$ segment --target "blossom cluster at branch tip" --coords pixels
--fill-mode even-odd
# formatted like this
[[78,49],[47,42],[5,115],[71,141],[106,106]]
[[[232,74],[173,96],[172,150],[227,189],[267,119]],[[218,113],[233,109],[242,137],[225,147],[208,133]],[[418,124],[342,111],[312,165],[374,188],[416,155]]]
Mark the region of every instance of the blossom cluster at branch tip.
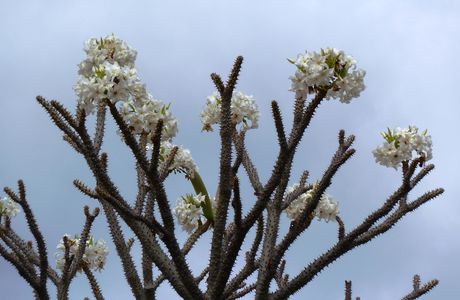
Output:
[[15,217],[20,211],[17,204],[9,197],[4,197],[0,199],[0,216],[6,216],[10,218]]
[[327,48],[319,50],[321,52],[308,52],[298,55],[297,59],[288,59],[289,62],[295,65],[297,69],[294,75],[290,77],[291,83],[290,91],[296,92],[296,98],[306,98],[308,94],[316,93],[319,89],[327,90],[326,99],[338,98],[340,102],[348,103],[354,98],[358,97],[365,88],[364,81],[365,71],[361,69],[357,68],[355,59],[354,58],[335,48]]
[[[78,267],[78,271],[81,272],[82,270],[82,266],[84,265],[90,269],[100,271],[103,269],[106,262],[106,258],[108,254],[108,249],[104,240],[99,240],[95,241],[93,237],[89,236],[86,242],[85,252],[84,252],[81,263],[83,265]],[[62,238],[59,243],[57,247],[57,251],[55,254],[57,268],[63,271],[65,266],[65,248],[64,239]],[[69,250],[69,258],[76,255],[78,251],[80,242],[80,238],[76,234],[73,239],[67,234],[64,235],[68,238]]]
[[176,206],[173,211],[179,223],[184,231],[190,233],[196,229],[202,224],[206,221],[203,212],[203,207],[205,203],[205,196],[201,194],[195,195],[188,194],[178,199]]
[[136,134],[140,134],[144,132],[149,134],[149,141],[156,127],[158,120],[162,119],[164,123],[163,140],[173,139],[177,132],[177,120],[170,114],[169,105],[165,105],[159,100],[154,99],[147,91],[145,86],[139,78],[135,67],[136,51],[130,47],[122,40],[111,35],[100,39],[93,38],[86,41],[84,50],[88,56],[79,64],[79,79],[74,87],[78,100],[78,106],[84,109],[87,115],[94,113],[100,102],[108,99],[113,103],[121,102],[121,114],[131,130]]
[[[183,146],[177,146],[168,141],[163,141],[160,147],[159,160],[160,160],[158,168],[161,169],[166,162],[172,151],[174,147],[178,147],[178,148],[171,165],[169,166],[169,170],[173,172],[183,172],[188,179],[193,179],[198,171],[198,168],[192,157],[190,150],[182,147]],[[152,150],[154,146],[150,145],[147,145],[147,150]]]
[[431,136],[427,134],[427,130],[424,130],[421,134],[416,126],[410,126],[407,128],[400,128],[398,127],[392,130],[388,129],[387,132],[382,133],[384,140],[383,144],[377,147],[373,152],[376,162],[384,166],[391,167],[398,169],[402,162],[413,159],[413,153],[423,158],[423,161],[429,161],[432,157],[432,143]]
[[[332,197],[328,194],[324,193],[321,197],[317,206],[313,214],[320,220],[325,220],[325,222],[334,221],[336,217],[339,213],[338,207],[338,203],[334,201]],[[306,206],[313,196],[314,188],[312,188],[295,199],[290,204],[285,210],[286,214],[291,220],[295,220],[302,212]],[[295,184],[287,189],[287,194],[289,194],[296,190],[299,186],[299,184]]]
[[[241,123],[244,130],[249,129],[257,128],[260,114],[258,110],[258,107],[254,100],[253,96],[247,95],[239,91],[235,91],[232,96],[231,101],[231,110],[232,114],[231,117],[233,124],[237,125]],[[206,104],[202,113],[201,114],[201,119],[203,126],[202,130],[207,131],[213,131],[212,125],[220,123],[221,101],[220,95],[215,91],[213,94],[207,97]]]
[[172,139],[177,133],[177,119],[173,117],[169,111],[169,104],[165,105],[159,100],[153,99],[151,95],[147,96],[151,99],[143,102],[136,102],[129,100],[122,103],[120,108],[120,112],[131,131],[135,133],[135,134],[148,133],[147,140],[150,141],[154,133],[157,123],[160,119],[163,120],[163,125],[162,140],[165,141]]

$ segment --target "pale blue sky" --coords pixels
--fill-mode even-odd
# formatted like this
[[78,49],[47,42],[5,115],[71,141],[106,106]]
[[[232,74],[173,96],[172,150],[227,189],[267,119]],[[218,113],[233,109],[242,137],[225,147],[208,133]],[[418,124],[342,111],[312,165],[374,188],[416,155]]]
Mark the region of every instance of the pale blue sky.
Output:
[[[63,234],[79,232],[84,221],[81,210],[84,205],[97,206],[95,202],[78,193],[72,185],[72,180],[78,178],[92,184],[93,180],[84,162],[62,139],[60,133],[35,101],[36,95],[59,100],[71,109],[77,100],[72,89],[77,77],[77,64],[84,58],[83,43],[86,39],[114,33],[138,51],[137,70],[153,96],[172,103],[171,111],[179,120],[179,133],[174,142],[190,149],[210,190],[216,190],[218,159],[218,133],[201,133],[199,117],[206,96],[213,92],[213,85],[209,79],[210,72],[227,73],[236,55],[246,57],[237,89],[254,96],[261,110],[260,128],[248,134],[248,147],[264,180],[268,177],[277,148],[269,106],[272,99],[278,100],[286,121],[290,121],[293,96],[289,90],[289,77],[295,71],[286,59],[306,50],[317,50],[322,47],[337,47],[356,57],[359,66],[367,71],[366,89],[360,98],[347,105],[332,100],[322,104],[299,149],[291,183],[295,182],[304,168],[310,170],[312,180],[320,176],[336,146],[336,134],[340,128],[356,135],[356,155],[342,168],[328,192],[339,202],[341,215],[348,228],[355,226],[369,213],[380,205],[399,183],[400,175],[395,171],[375,164],[371,152],[381,141],[379,133],[387,127],[414,125],[428,129],[432,136],[435,171],[414,191],[413,198],[428,189],[443,186],[446,193],[405,218],[387,234],[349,253],[324,271],[292,299],[343,299],[343,280],[353,280],[354,294],[364,300],[396,300],[410,290],[412,274],[419,273],[423,280],[438,278],[441,284],[424,299],[455,299],[459,296],[456,270],[460,267],[459,177],[458,141],[459,115],[458,77],[460,46],[460,2],[454,1],[122,1],[18,1],[0,1],[0,86],[2,92],[0,98],[0,186],[14,186],[17,179],[24,178],[30,202],[47,240],[51,259],[58,241]],[[317,223],[288,253],[288,272],[293,275],[336,241],[336,223]],[[131,154],[121,144],[113,126],[109,126],[104,150],[109,152],[110,170],[122,193],[128,197],[133,197],[135,181]],[[111,254],[105,271],[97,275],[107,299],[132,299],[129,289],[125,283],[113,245],[109,242]],[[0,289],[3,299],[32,299],[31,289],[4,260],[0,259]],[[167,184],[171,202],[191,189],[181,175],[174,175]],[[190,264],[196,272],[207,263],[207,238],[190,255]],[[81,276],[74,281],[71,291],[71,300],[91,296],[86,280]],[[96,221],[93,233],[96,238],[110,239],[103,216]],[[159,299],[178,299],[167,284],[161,287]],[[247,182],[243,181],[244,205],[249,206],[253,201]],[[12,225],[27,237],[23,219],[20,215]],[[183,240],[186,234],[178,231]]]

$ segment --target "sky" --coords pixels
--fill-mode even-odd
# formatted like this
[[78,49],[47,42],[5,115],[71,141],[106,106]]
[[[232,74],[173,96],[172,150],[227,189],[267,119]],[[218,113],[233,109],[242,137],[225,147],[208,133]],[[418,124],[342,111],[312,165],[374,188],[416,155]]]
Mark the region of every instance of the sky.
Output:
[[[291,299],[343,299],[344,280],[353,280],[354,296],[375,300],[398,299],[410,291],[412,275],[419,273],[423,282],[437,277],[441,284],[423,299],[456,299],[458,295],[457,269],[460,264],[459,175],[458,148],[459,111],[458,80],[460,42],[460,2],[456,1],[243,1],[18,1],[0,1],[0,88],[0,185],[15,188],[18,178],[25,181],[29,201],[47,241],[50,260],[53,264],[55,247],[64,233],[79,233],[84,222],[82,206],[97,207],[97,203],[81,194],[71,184],[77,178],[89,184],[95,183],[84,161],[63,141],[60,132],[35,100],[36,95],[58,100],[71,109],[77,105],[73,87],[77,79],[77,64],[84,59],[83,42],[89,38],[115,34],[138,51],[136,66],[140,77],[155,98],[172,103],[171,112],[179,119],[179,132],[173,143],[189,148],[210,191],[214,191],[218,180],[219,133],[201,133],[200,113],[207,97],[215,90],[209,76],[213,71],[226,76],[236,56],[243,55],[245,59],[237,89],[254,96],[261,112],[259,128],[248,133],[248,149],[264,181],[268,178],[278,148],[269,106],[272,99],[278,101],[287,125],[292,121],[293,93],[289,91],[289,78],[296,70],[285,60],[305,51],[315,51],[327,47],[336,47],[353,56],[367,73],[365,78],[366,90],[348,106],[337,101],[327,101],[321,105],[303,139],[295,160],[290,184],[294,184],[304,169],[309,169],[312,181],[320,177],[336,148],[336,135],[341,128],[356,136],[356,154],[337,174],[327,192],[339,202],[340,214],[348,230],[359,224],[370,213],[379,207],[400,183],[400,172],[375,164],[372,151],[382,140],[379,133],[387,128],[416,125],[432,134],[434,170],[410,195],[411,200],[433,188],[444,187],[445,193],[404,218],[386,234],[346,254],[327,268]],[[336,242],[337,223],[314,222],[311,229],[287,252],[287,271],[292,276]],[[135,176],[132,156],[117,136],[113,123],[110,119],[103,150],[108,152],[110,173],[124,196],[131,200],[135,194]],[[96,274],[106,299],[132,299],[107,229],[104,217],[100,215],[94,224],[93,235],[108,241],[110,253],[105,270]],[[0,289],[3,299],[32,299],[32,291],[6,260],[0,259]],[[210,239],[208,234],[189,255],[191,268],[197,273],[206,265]],[[165,185],[172,205],[179,196],[192,190],[182,175],[172,175]],[[80,275],[74,280],[70,292],[70,300],[93,296],[84,278]],[[254,202],[247,180],[242,179],[243,205],[246,209]],[[30,238],[22,214],[14,219],[13,226],[24,238]],[[167,283],[159,289],[158,299],[180,299]],[[187,235],[177,228],[178,238],[183,242]],[[139,254],[139,246],[135,244],[133,254]]]

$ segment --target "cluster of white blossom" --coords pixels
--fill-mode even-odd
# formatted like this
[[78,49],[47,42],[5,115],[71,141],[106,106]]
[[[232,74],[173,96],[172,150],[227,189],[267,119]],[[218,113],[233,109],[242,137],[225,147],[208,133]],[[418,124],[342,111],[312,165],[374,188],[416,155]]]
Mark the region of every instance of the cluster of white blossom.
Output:
[[[175,172],[181,172],[185,174],[188,179],[193,179],[198,171],[198,168],[192,157],[190,150],[182,147],[183,146],[177,146],[168,141],[163,141],[160,147],[159,164],[158,169],[161,169],[170,155],[173,148],[176,147],[178,148],[171,165],[169,166],[169,170]],[[147,145],[146,150],[153,150],[153,145]]]
[[[175,156],[172,164],[170,165],[169,170],[173,171],[177,171],[185,173],[187,178],[193,179],[198,171],[198,168],[193,159],[190,150],[182,147],[183,146],[179,146]],[[170,154],[172,150],[175,146],[169,142],[165,141],[167,142],[162,142],[160,152],[160,162],[164,163]]]
[[92,38],[86,41],[84,49],[88,57],[79,64],[79,74],[86,77],[90,77],[94,67],[97,67],[105,62],[116,63],[122,67],[127,66],[133,69],[137,53],[135,50],[130,47],[123,41],[117,38],[113,34],[104,38],[96,39],[97,38]]
[[[82,263],[90,269],[96,270],[98,271],[102,270],[105,264],[108,253],[108,249],[104,240],[99,240],[95,241],[91,235],[86,242],[85,251],[82,258]],[[57,268],[63,271],[65,264],[65,250],[64,239],[62,238],[59,243],[57,247],[58,252],[55,253]],[[69,247],[69,256],[71,257],[76,255],[78,251],[80,240],[77,234],[73,239],[67,234],[64,235],[68,238]],[[83,268],[79,267],[78,271],[81,272]]]
[[176,206],[173,211],[178,221],[181,226],[186,232],[190,233],[199,227],[199,225],[206,221],[202,210],[202,206],[205,202],[205,196],[201,194],[194,196],[189,194],[178,199]]
[[413,152],[417,153],[418,156],[422,156],[425,161],[432,159],[432,143],[431,136],[427,134],[426,130],[421,133],[418,132],[418,128],[414,126],[410,126],[407,128],[397,128],[392,130],[388,129],[387,132],[383,132],[382,135],[385,139],[384,143],[376,148],[373,152],[376,162],[387,167],[392,167],[396,169],[400,166],[403,161],[407,161],[412,159]]
[[[252,129],[258,127],[259,113],[258,108],[253,96],[246,95],[239,91],[233,93],[231,101],[232,122],[236,125],[242,123],[243,129]],[[212,95],[207,97],[206,101],[206,105],[201,115],[201,119],[203,126],[203,130],[208,131],[212,131],[212,125],[220,123],[221,101],[220,95],[215,91]]]
[[6,216],[10,218],[15,217],[20,211],[16,203],[9,197],[4,197],[0,199],[0,216]]
[[177,132],[177,120],[169,113],[169,105],[165,105],[160,101],[153,98],[147,91],[145,86],[138,77],[135,67],[136,52],[123,41],[112,35],[100,39],[90,38],[85,44],[86,59],[79,64],[79,78],[74,88],[78,98],[78,105],[85,110],[86,114],[94,113],[100,102],[108,98],[112,103],[122,102],[121,113],[132,131],[137,134],[144,132],[151,134],[154,130],[159,119],[164,120],[164,140],[169,139],[175,136]]
[[[324,193],[321,197],[317,206],[313,214],[320,220],[324,219],[327,222],[335,219],[339,212],[338,209],[338,203],[334,201],[330,195]],[[313,189],[311,189],[305,193],[304,193],[291,202],[291,203],[285,210],[286,214],[291,220],[295,220],[302,212],[308,203],[312,199],[313,193]],[[287,194],[292,193],[299,185],[295,184],[287,189]]]
[[296,92],[296,98],[305,98],[309,94],[315,93],[319,89],[327,89],[326,99],[338,98],[342,103],[349,103],[352,98],[357,98],[365,88],[363,80],[365,75],[365,71],[357,68],[354,58],[335,48],[327,48],[317,52],[307,52],[304,54],[299,54],[296,60],[287,60],[297,67],[295,75],[290,77],[291,81],[291,91]]
[[131,131],[137,134],[148,133],[147,140],[150,141],[155,130],[157,122],[161,119],[163,123],[162,141],[171,140],[177,133],[177,119],[173,117],[169,111],[169,105],[165,105],[159,100],[154,100],[149,93],[150,100],[142,102],[135,102],[132,100],[125,101],[121,104],[120,113],[128,125]]
[[324,219],[326,222],[335,220],[335,219],[339,212],[338,209],[338,203],[334,201],[332,197],[328,194],[323,194],[321,197],[317,207],[314,213],[317,217],[320,220]]

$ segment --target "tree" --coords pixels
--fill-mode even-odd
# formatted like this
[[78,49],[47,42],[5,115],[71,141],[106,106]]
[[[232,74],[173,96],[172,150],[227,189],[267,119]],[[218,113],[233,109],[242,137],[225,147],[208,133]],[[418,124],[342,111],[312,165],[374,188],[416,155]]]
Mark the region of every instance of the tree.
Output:
[[[238,56],[225,84],[217,73],[210,75],[218,91],[208,98],[202,116],[203,130],[212,131],[214,124],[219,124],[221,141],[219,179],[215,197],[211,197],[188,150],[170,143],[177,131],[177,121],[170,113],[169,106],[153,98],[138,77],[134,65],[137,53],[114,35],[103,38],[87,40],[85,48],[88,57],[79,65],[80,78],[74,88],[79,98],[75,116],[57,101],[48,101],[38,95],[37,100],[63,134],[64,139],[85,159],[96,181],[94,189],[79,180],[74,181],[75,188],[98,202],[103,211],[127,280],[135,299],[154,299],[156,289],[166,280],[183,299],[237,299],[254,292],[255,299],[287,299],[313,280],[318,273],[344,254],[386,232],[404,216],[442,193],[441,188],[430,191],[410,202],[407,195],[435,167],[425,162],[431,159],[431,137],[414,126],[389,130],[382,134],[385,142],[374,151],[376,162],[402,171],[402,182],[399,188],[360,224],[349,231],[338,214],[338,205],[326,191],[338,170],[356,152],[352,147],[354,136],[339,132],[337,150],[319,181],[308,183],[308,171],[304,172],[296,184],[289,187],[290,173],[296,150],[319,104],[324,100],[335,99],[347,104],[364,89],[365,72],[356,66],[356,61],[342,51],[330,48],[300,55],[294,60],[288,60],[297,68],[290,87],[295,94],[292,130],[286,135],[282,114],[275,100],[271,104],[279,150],[271,175],[263,184],[245,146],[246,131],[258,127],[258,110],[253,98],[235,90],[243,59]],[[103,294],[92,271],[103,269],[107,253],[105,241],[95,239],[89,234],[100,209],[83,208],[86,220],[80,235],[65,235],[58,245],[57,271],[49,264],[46,244],[27,200],[24,183],[19,179],[17,193],[8,187],[4,189],[7,195],[0,203],[0,255],[12,264],[33,289],[37,299],[49,299],[47,279],[57,286],[57,299],[68,299],[69,286],[78,272],[86,275],[96,299],[103,299]],[[107,107],[118,127],[120,136],[135,156],[137,167],[137,197],[133,204],[127,201],[119,192],[108,173],[108,154],[102,150]],[[316,218],[338,223],[338,239],[334,246],[314,260],[299,273],[291,277],[285,271],[286,251]],[[204,233],[212,234],[208,267],[194,275],[187,262],[187,254]],[[172,210],[163,184],[172,172],[184,173],[196,193],[183,196]],[[12,218],[19,213],[18,204],[22,209],[36,243],[24,241],[11,227]],[[402,299],[416,299],[436,286],[439,281],[433,280],[421,286],[418,275],[413,279],[413,290]],[[240,184],[241,168],[245,171],[254,192],[254,201],[240,199]],[[130,249],[135,240],[142,245],[142,277],[134,264]],[[191,234],[181,247],[175,233],[174,214],[183,229]],[[92,138],[87,129],[87,116],[96,112],[95,134]],[[280,236],[280,222],[284,212],[291,221],[287,234]],[[136,238],[126,240],[121,228],[120,219],[134,232]],[[235,270],[235,260],[242,254],[246,258],[242,270]],[[252,229],[256,234],[246,252],[242,247]],[[345,299],[351,299],[351,281],[345,281]],[[243,214],[243,205],[249,205],[248,213]],[[154,277],[153,266],[162,272]],[[250,277],[257,274],[257,279],[251,282]]]

